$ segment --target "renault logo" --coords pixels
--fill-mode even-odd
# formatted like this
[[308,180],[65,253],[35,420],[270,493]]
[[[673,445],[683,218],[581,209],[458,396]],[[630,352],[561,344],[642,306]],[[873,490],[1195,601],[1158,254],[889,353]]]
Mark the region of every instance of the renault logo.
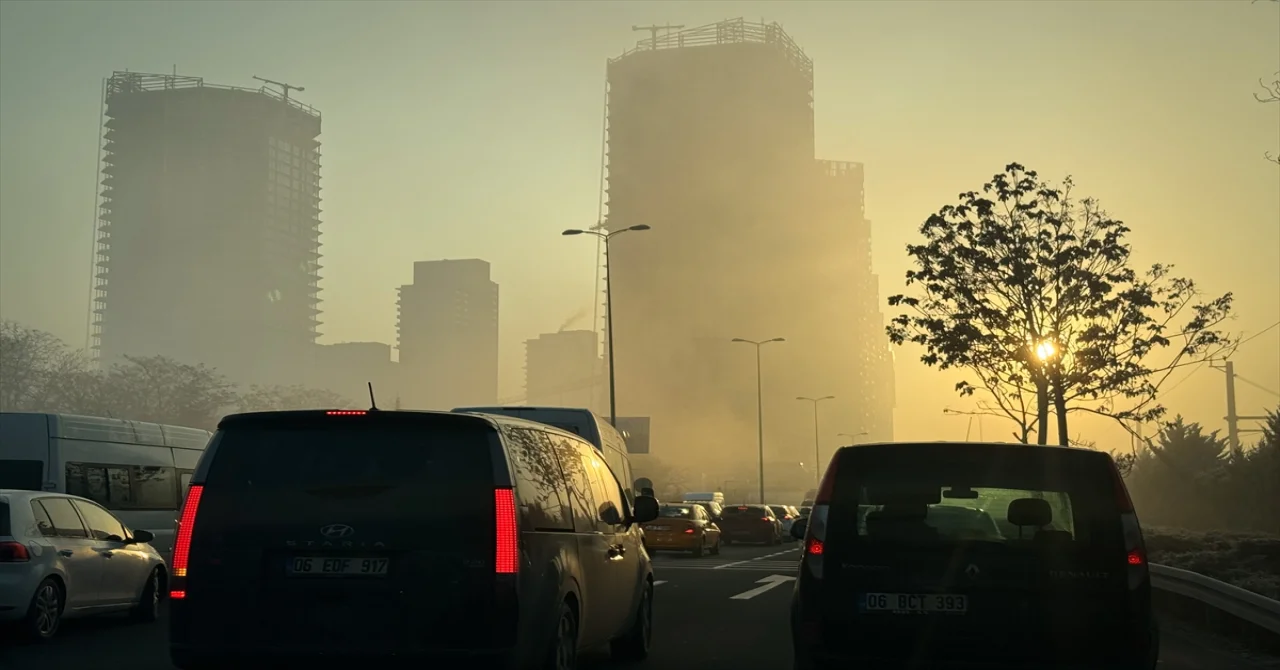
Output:
[[976,580],[980,573],[980,569],[974,564],[970,564],[965,570],[966,576],[971,580]]
[[320,528],[320,534],[326,538],[332,540],[344,539],[354,535],[354,529],[348,525],[340,524],[331,524]]

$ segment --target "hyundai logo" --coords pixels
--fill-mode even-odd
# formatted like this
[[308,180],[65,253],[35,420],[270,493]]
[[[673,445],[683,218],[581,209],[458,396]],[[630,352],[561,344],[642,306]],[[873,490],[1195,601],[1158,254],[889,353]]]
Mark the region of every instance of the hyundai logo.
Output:
[[354,534],[354,529],[348,525],[340,524],[331,524],[320,528],[320,534],[324,537],[333,540],[348,538]]

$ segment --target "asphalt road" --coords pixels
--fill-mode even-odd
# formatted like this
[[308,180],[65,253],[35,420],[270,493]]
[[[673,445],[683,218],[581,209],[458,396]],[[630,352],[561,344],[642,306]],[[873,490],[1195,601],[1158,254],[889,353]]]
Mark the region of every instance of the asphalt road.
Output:
[[[659,553],[655,558],[655,644],[650,659],[629,669],[694,670],[790,670],[788,607],[799,549],[794,545],[779,547],[725,547],[720,556],[697,558]],[[0,641],[0,667],[91,668],[95,670],[159,670],[172,668],[167,657],[167,627],[164,621],[154,624],[133,624],[119,617],[67,622],[57,641],[40,645],[15,645],[9,640]],[[1280,668],[1280,661],[1247,656],[1233,649],[1229,641],[1214,639],[1166,623],[1160,670],[1248,670]],[[585,670],[607,670],[616,667],[599,653],[585,656]]]

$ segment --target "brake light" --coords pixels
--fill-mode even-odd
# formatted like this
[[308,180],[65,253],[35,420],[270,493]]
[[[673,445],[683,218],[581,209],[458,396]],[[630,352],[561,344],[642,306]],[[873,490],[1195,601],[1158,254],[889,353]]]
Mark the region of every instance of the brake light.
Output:
[[25,544],[13,540],[8,542],[0,542],[0,563],[27,562],[30,560],[30,554],[28,549]]
[[762,517],[761,521],[767,521],[765,522],[771,521],[770,517],[764,516],[766,517]]
[[495,564],[495,573],[500,574],[515,574],[518,570],[518,533],[514,493],[511,488],[496,488],[495,494],[496,545]]
[[810,537],[806,545],[806,554],[814,556],[822,556],[824,549],[824,544],[822,540]]
[[1145,564],[1145,558],[1140,550],[1134,549],[1129,552],[1127,556],[1127,564],[1130,566],[1140,566]]
[[783,520],[790,520],[793,518],[791,514],[786,514],[783,518]]
[[183,506],[174,544],[171,568],[172,577],[170,595],[170,599],[182,599],[186,597],[185,580],[188,574],[190,551],[193,534],[193,529],[203,492],[204,486],[200,484],[192,484],[189,488]]
[[695,529],[689,528],[684,531],[685,534],[692,534],[696,531],[693,530]]
[[367,414],[367,411],[363,410],[332,410],[326,411],[326,415],[331,416],[362,416]]

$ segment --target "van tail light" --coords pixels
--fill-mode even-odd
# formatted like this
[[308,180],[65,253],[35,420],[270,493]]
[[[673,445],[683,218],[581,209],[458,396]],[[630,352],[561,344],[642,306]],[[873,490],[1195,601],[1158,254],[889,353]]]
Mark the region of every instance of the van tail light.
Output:
[[0,563],[5,563],[28,562],[30,559],[30,554],[26,545],[22,543],[14,541],[9,541],[5,542],[0,542]]
[[824,545],[823,541],[816,538],[811,537],[807,539],[806,548],[806,554],[812,556],[822,556],[824,549]]
[[692,528],[688,528],[683,531],[686,534],[694,534],[695,532],[696,531]]
[[809,514],[805,531],[803,567],[814,579],[822,580],[827,537],[827,522],[834,491],[834,487],[840,455],[838,450],[831,460],[824,474],[816,494]]
[[176,534],[172,558],[169,597],[176,600],[185,598],[193,530],[203,493],[204,486],[200,484],[193,484],[188,488]]
[[1147,562],[1141,550],[1137,549],[1132,549],[1127,556],[1127,564],[1130,566],[1142,566]]
[[514,491],[510,488],[496,488],[495,493],[496,548],[495,561],[495,573],[500,574],[516,574],[518,570],[519,557],[518,546],[518,532]]

